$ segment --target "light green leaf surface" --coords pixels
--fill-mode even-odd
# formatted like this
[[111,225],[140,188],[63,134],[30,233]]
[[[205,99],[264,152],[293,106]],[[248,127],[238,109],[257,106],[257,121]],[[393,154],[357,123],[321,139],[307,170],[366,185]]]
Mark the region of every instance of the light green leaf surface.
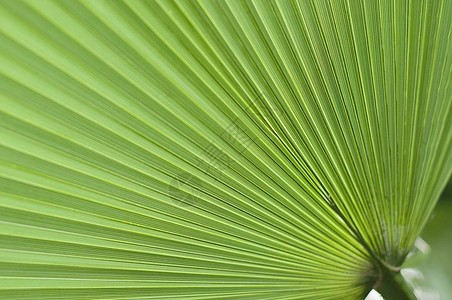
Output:
[[0,299],[362,299],[378,279],[380,266],[399,267],[427,221],[452,171],[452,0],[426,1],[349,1],[179,0],[146,1],[0,0]]

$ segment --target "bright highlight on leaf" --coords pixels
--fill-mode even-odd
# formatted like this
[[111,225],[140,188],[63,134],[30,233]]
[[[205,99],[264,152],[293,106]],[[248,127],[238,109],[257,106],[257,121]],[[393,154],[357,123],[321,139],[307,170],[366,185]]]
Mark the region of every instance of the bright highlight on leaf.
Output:
[[397,271],[426,222],[452,171],[452,0],[345,1],[263,0],[124,0],[56,0],[26,1],[2,0],[0,10],[0,299],[363,299],[373,286],[384,294],[409,298]]

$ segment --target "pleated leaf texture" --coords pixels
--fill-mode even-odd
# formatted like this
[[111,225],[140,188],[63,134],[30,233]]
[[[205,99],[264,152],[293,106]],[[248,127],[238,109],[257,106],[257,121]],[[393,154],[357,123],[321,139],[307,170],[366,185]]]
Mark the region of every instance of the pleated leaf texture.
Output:
[[429,217],[452,171],[452,0],[311,1],[217,0],[144,1],[2,0],[0,4],[0,194],[0,299],[363,299],[380,276],[378,266],[400,267]]

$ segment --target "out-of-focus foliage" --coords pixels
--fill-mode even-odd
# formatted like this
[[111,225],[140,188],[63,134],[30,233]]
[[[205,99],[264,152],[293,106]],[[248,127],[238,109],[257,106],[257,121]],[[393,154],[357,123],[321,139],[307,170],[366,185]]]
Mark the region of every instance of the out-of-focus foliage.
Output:
[[452,180],[445,190],[422,234],[423,239],[431,246],[431,252],[422,266],[419,268],[422,272],[423,276],[421,286],[430,296],[432,300],[439,299],[449,299],[452,294],[452,261],[451,257],[452,245]]

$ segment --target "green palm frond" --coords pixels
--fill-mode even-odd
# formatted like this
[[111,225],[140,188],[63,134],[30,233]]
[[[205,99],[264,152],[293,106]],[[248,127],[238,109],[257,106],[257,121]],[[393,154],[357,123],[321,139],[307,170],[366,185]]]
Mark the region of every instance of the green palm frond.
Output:
[[423,1],[183,0],[142,1],[0,0],[0,299],[362,299],[383,275],[394,276],[429,217],[452,171],[452,0]]

